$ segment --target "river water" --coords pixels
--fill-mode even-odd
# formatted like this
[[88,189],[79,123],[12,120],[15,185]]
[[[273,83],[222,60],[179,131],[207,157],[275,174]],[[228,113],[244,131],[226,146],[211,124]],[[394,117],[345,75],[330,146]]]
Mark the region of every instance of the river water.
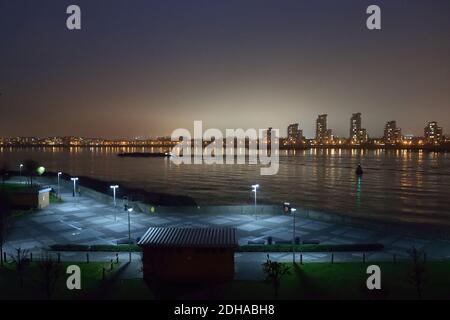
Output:
[[[26,159],[35,159],[49,171],[63,171],[72,175],[89,176],[151,191],[192,196],[199,204],[250,204],[254,202],[250,184],[259,183],[260,187],[257,194],[258,203],[278,203],[289,201],[295,206],[312,208],[329,212],[336,212],[354,216],[370,217],[385,220],[397,220],[443,224],[450,224],[450,154],[391,150],[341,150],[337,149],[293,151],[280,151],[280,166],[278,174],[273,176],[261,176],[258,165],[205,165],[176,165],[166,158],[122,158],[115,155],[120,152],[164,151],[156,148],[152,150],[140,148],[73,148],[69,149],[51,148],[30,148],[20,149],[0,148],[0,165],[6,161],[12,169],[18,169],[18,164]],[[355,168],[360,162],[364,169],[364,175],[359,179],[354,173]]]

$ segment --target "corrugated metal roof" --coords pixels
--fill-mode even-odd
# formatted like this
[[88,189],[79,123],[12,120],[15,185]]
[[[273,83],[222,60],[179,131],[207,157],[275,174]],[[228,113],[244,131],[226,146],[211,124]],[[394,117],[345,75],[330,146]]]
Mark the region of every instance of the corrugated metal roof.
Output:
[[235,235],[235,228],[166,228],[154,227],[149,229],[142,237],[137,245],[154,246],[183,247],[187,246],[192,247],[233,247],[237,246]]

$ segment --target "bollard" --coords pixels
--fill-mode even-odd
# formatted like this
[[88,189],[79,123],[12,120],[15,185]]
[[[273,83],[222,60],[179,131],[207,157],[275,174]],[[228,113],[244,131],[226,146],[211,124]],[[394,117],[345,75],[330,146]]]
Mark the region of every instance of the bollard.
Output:
[[113,259],[111,259],[110,264],[110,269],[112,272],[113,268]]
[[61,261],[61,255],[59,251],[57,255],[58,263],[62,262]]
[[366,256],[364,252],[363,254],[363,264],[367,263],[366,262]]
[[105,280],[106,276],[106,270],[104,266],[102,269],[102,279]]
[[334,253],[331,253],[331,262],[333,265],[334,261]]
[[89,263],[89,253],[86,253],[86,262]]
[[116,254],[116,262],[118,265],[119,261],[119,256],[117,252]]
[[300,253],[300,263],[302,266],[303,262],[302,253],[301,255]]
[[33,262],[33,254],[34,253],[30,252],[30,262]]

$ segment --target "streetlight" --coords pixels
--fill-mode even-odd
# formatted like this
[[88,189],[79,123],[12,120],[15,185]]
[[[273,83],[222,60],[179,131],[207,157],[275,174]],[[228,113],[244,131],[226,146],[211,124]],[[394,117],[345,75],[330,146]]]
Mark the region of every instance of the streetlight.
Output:
[[129,256],[129,260],[131,263],[131,228],[130,213],[133,212],[133,208],[128,206],[126,203],[124,206],[125,211],[127,211],[128,217],[128,234]]
[[[110,187],[113,191],[113,198],[114,206],[116,209],[116,189],[120,186],[116,185],[111,185]],[[117,221],[117,216],[116,211],[114,211],[115,213],[115,221]]]
[[19,173],[21,183],[22,181],[22,177],[21,179],[22,175],[22,172],[23,164],[20,164],[19,167]]
[[292,208],[290,204],[291,203],[285,202],[283,204],[283,213],[288,214],[292,214],[293,220],[293,228],[292,249],[293,259],[293,263],[295,263],[295,248],[294,250],[295,244],[295,233],[296,235],[295,228],[295,217],[296,219],[295,213],[297,210],[296,208]]
[[71,179],[73,182],[73,197],[75,197],[76,186],[76,182],[80,179],[76,177],[75,178],[71,178]]
[[57,174],[58,190],[58,198],[60,198],[60,177],[62,173],[63,172],[58,172]]
[[113,189],[113,199],[114,207],[116,207],[116,189],[120,187],[117,185],[111,185],[110,188]]
[[293,216],[293,243],[292,248],[293,258],[293,262],[295,265],[295,233],[296,235],[295,228],[295,217],[296,217],[295,213],[297,209],[295,208],[291,208],[291,210],[290,210]]
[[252,185],[252,192],[254,192],[254,204],[255,218],[257,215],[257,189],[259,188],[259,184],[256,184]]

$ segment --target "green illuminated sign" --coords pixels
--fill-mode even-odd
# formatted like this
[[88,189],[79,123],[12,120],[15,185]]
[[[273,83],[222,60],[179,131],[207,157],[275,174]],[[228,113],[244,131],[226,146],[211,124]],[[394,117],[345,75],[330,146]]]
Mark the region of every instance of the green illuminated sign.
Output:
[[45,167],[41,166],[37,168],[36,171],[38,175],[40,175],[44,174],[45,170]]

